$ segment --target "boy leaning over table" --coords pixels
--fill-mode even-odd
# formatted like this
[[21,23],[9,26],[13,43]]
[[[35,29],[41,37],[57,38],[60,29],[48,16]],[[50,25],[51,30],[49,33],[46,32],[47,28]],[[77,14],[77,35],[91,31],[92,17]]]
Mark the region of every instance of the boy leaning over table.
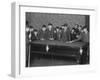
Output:
[[78,41],[84,42],[88,44],[89,42],[89,33],[86,26],[84,26],[80,32],[80,34],[75,36],[77,37],[77,39],[69,41],[69,43],[75,42]]

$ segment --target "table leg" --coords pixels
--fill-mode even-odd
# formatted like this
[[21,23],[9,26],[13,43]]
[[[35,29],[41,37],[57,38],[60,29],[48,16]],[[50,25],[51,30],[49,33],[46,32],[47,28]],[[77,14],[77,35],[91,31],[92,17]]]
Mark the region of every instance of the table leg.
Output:
[[29,44],[29,50],[28,61],[28,67],[30,67],[30,48],[31,46]]
[[80,64],[80,61],[81,57],[82,56],[78,55],[77,60],[77,64]]
[[83,49],[80,47],[79,53],[77,59],[77,64],[80,64],[81,62],[81,57],[83,53]]

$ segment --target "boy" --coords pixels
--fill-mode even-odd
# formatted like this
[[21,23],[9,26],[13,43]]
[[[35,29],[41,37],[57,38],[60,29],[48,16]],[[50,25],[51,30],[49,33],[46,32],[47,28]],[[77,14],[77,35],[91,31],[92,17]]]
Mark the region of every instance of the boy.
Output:
[[43,25],[41,30],[40,28],[38,35],[40,40],[46,40],[47,38],[47,32],[46,25],[44,25]]
[[54,40],[54,31],[53,26],[50,22],[48,25],[47,32],[47,39],[50,40]]
[[57,25],[56,29],[56,33],[55,38],[57,40],[61,40],[61,36],[62,34],[61,27],[60,29]]
[[77,24],[75,24],[74,28],[75,30],[75,32],[78,36],[80,33],[78,27],[79,29],[79,25]]
[[29,55],[28,57],[30,50],[30,46],[29,48],[31,39],[31,34],[33,30],[33,27],[31,26],[29,26],[29,22],[27,20],[26,23],[26,67],[30,66],[28,64],[28,59]]
[[70,40],[70,29],[68,28],[68,24],[64,24],[64,29],[62,31],[62,35],[61,40],[65,42],[71,41]]
[[30,32],[29,23],[30,22],[26,21],[26,32],[25,30],[26,36],[26,68],[28,65],[28,59],[29,47],[29,36]]
[[33,26],[30,26],[29,35],[29,42],[33,41],[31,40],[32,38],[32,34],[34,29]]
[[75,36],[78,38],[69,42],[72,42],[80,41],[84,42],[89,43],[89,34],[86,26],[85,25],[82,29],[80,34]]
[[86,26],[84,26],[82,30],[81,37],[81,41],[84,42],[89,43],[89,33]]
[[85,25],[82,29],[81,37],[81,41],[86,43],[85,48],[84,46],[84,50],[87,52],[83,54],[82,53],[81,62],[83,65],[84,63],[87,64],[89,63],[89,33],[86,26]]
[[34,29],[33,33],[32,34],[32,41],[37,40],[38,40],[38,33],[37,29]]
[[71,38],[71,41],[75,40],[76,38],[77,40],[77,34],[76,36],[75,29],[73,27],[70,34]]
[[81,33],[82,27],[82,25],[79,25],[78,29]]

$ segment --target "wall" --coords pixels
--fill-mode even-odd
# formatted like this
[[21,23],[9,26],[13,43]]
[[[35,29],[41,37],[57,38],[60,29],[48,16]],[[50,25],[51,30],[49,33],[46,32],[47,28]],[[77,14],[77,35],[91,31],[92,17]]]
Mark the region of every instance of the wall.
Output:
[[31,24],[34,28],[39,29],[43,24],[47,25],[48,23],[52,23],[54,27],[56,26],[60,26],[66,23],[68,23],[69,26],[72,27],[76,25],[74,24],[85,25],[85,16],[84,15],[80,15],[68,14],[53,14],[49,13],[51,14],[47,13],[33,13],[27,12],[26,15],[26,20],[30,22],[30,26]]

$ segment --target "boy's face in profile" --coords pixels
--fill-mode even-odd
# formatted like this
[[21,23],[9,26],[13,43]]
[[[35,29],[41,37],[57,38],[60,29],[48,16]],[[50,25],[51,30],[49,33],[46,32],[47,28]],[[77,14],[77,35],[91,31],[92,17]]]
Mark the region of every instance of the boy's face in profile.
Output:
[[85,28],[84,27],[83,32],[87,33],[87,29]]

